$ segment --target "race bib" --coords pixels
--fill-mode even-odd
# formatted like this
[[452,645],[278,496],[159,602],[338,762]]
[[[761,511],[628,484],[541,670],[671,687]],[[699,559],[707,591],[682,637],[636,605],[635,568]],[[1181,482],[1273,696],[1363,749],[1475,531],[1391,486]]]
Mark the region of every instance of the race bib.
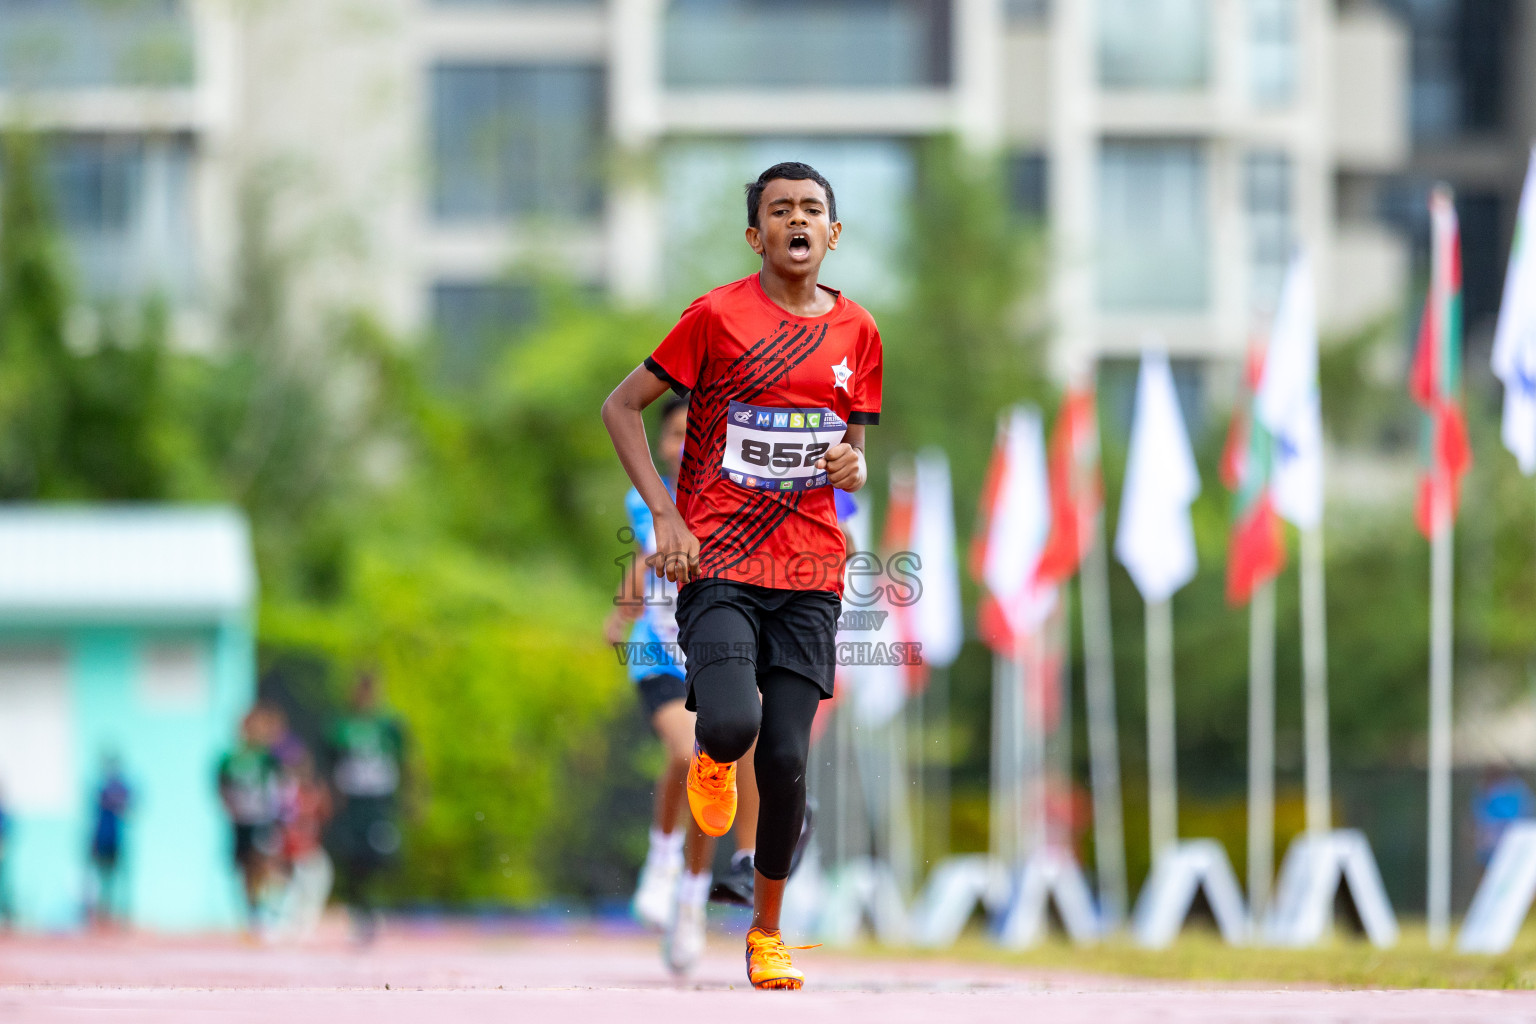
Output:
[[722,462],[722,476],[733,483],[746,488],[790,492],[825,486],[828,482],[826,471],[817,469],[816,462],[846,434],[847,424],[831,410],[823,408],[808,409],[755,406],[732,401],[729,408],[725,451]]

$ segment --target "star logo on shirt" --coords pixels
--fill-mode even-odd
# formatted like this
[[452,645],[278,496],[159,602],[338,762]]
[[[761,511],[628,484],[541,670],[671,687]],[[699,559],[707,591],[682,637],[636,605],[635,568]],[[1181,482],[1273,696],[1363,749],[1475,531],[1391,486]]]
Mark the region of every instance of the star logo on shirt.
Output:
[[848,382],[851,377],[853,371],[848,367],[846,355],[840,363],[831,367],[834,377],[834,388],[841,388],[846,391],[849,391]]

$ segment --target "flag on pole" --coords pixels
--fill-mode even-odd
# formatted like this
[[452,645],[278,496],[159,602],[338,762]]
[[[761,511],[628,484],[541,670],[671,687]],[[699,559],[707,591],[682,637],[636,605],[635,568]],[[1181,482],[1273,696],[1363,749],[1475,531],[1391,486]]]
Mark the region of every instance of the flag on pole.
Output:
[[911,638],[921,644],[924,665],[942,668],[952,664],[959,653],[964,634],[949,465],[945,453],[938,448],[926,448],[916,458],[909,548],[919,559],[921,597],[910,607]]
[[[872,657],[854,659],[853,663],[844,666],[840,664],[837,685],[844,685],[851,694],[851,711],[862,726],[873,727],[883,725],[900,713],[906,702],[907,686],[904,667],[872,656],[878,650],[889,651],[891,644],[901,641],[882,584],[873,602],[860,604],[859,609],[872,612],[880,625],[874,629],[840,629],[835,637],[839,651],[868,652]],[[870,514],[866,503],[846,522],[857,552],[869,552],[873,530]]]
[[971,549],[972,572],[985,589],[980,610],[979,632],[992,649],[1013,657],[1020,639],[1033,631],[1047,616],[1055,600],[1055,588],[1041,585],[1035,574],[1047,540],[1051,519],[1049,489],[1042,425],[1037,412],[1015,406],[1000,423],[979,509],[980,524]]
[[1256,344],[1250,348],[1238,403],[1234,409],[1221,461],[1221,479],[1236,501],[1227,565],[1227,599],[1232,606],[1245,606],[1258,586],[1276,577],[1285,564],[1286,554],[1282,526],[1271,495],[1270,480],[1271,437],[1263,424],[1256,421],[1253,408],[1265,361],[1264,350]]
[[[1471,453],[1461,401],[1461,265],[1458,223],[1450,188],[1438,185],[1430,196],[1432,243],[1430,283],[1410,379],[1410,394],[1426,411],[1426,465],[1418,496],[1417,519],[1420,530],[1429,538],[1454,524],[1458,504],[1460,480],[1471,464]],[[1441,522],[1442,509],[1447,518]]]
[[1147,602],[1163,602],[1192,578],[1198,565],[1189,507],[1200,492],[1200,477],[1188,440],[1168,359],[1163,352],[1146,352],[1141,360],[1128,462],[1115,545],[1116,556],[1127,569]]
[[1051,524],[1049,536],[1037,569],[1037,578],[1044,583],[1061,584],[1075,575],[1088,546],[1093,543],[1094,523],[1102,501],[1098,461],[1099,450],[1094,397],[1090,389],[1074,388],[1067,392],[1055,424],[1050,443],[1050,466]]
[[1276,510],[1291,523],[1304,530],[1320,525],[1323,511],[1323,438],[1318,381],[1318,349],[1315,286],[1311,263],[1304,251],[1296,252],[1285,276],[1254,401],[1255,416],[1272,438],[1271,489]]
[[1523,474],[1536,473],[1536,148],[1533,148],[1518,213],[1503,299],[1498,321],[1492,355],[1492,369],[1504,385],[1505,393],[1502,422],[1502,439],[1509,451],[1516,456]]
[[[889,612],[890,633],[896,643],[918,643],[915,606],[921,599],[922,574],[912,547],[915,512],[915,472],[908,464],[893,465],[890,475],[890,492],[882,544],[888,582],[883,584],[884,594],[878,609]],[[927,665],[918,663],[904,666],[904,678],[908,693],[917,693],[926,687],[928,676]]]

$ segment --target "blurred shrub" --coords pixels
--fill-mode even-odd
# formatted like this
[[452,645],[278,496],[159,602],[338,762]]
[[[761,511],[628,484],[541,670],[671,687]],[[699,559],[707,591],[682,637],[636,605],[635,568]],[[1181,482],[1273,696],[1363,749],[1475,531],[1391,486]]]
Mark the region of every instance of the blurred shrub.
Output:
[[591,769],[607,763],[604,730],[627,685],[595,628],[604,610],[601,601],[558,569],[514,569],[453,545],[368,544],[357,552],[341,599],[321,605],[278,602],[267,605],[262,622],[263,643],[269,647],[320,653],[339,665],[378,665],[388,703],[408,722],[411,778],[402,872],[390,882],[398,898],[446,903],[527,903],[548,895],[573,820],[584,818],[601,797],[601,789],[583,784]]

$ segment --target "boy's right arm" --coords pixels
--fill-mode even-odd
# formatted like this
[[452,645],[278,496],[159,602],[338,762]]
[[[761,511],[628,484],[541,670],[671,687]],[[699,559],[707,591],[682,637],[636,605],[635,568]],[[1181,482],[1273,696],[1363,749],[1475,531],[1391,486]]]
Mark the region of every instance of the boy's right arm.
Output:
[[656,534],[656,553],[646,561],[657,573],[681,585],[693,578],[698,570],[699,542],[687,528],[653,463],[645,432],[642,411],[668,389],[668,384],[642,365],[635,368],[603,403],[602,416],[620,461],[634,486],[652,513]]

